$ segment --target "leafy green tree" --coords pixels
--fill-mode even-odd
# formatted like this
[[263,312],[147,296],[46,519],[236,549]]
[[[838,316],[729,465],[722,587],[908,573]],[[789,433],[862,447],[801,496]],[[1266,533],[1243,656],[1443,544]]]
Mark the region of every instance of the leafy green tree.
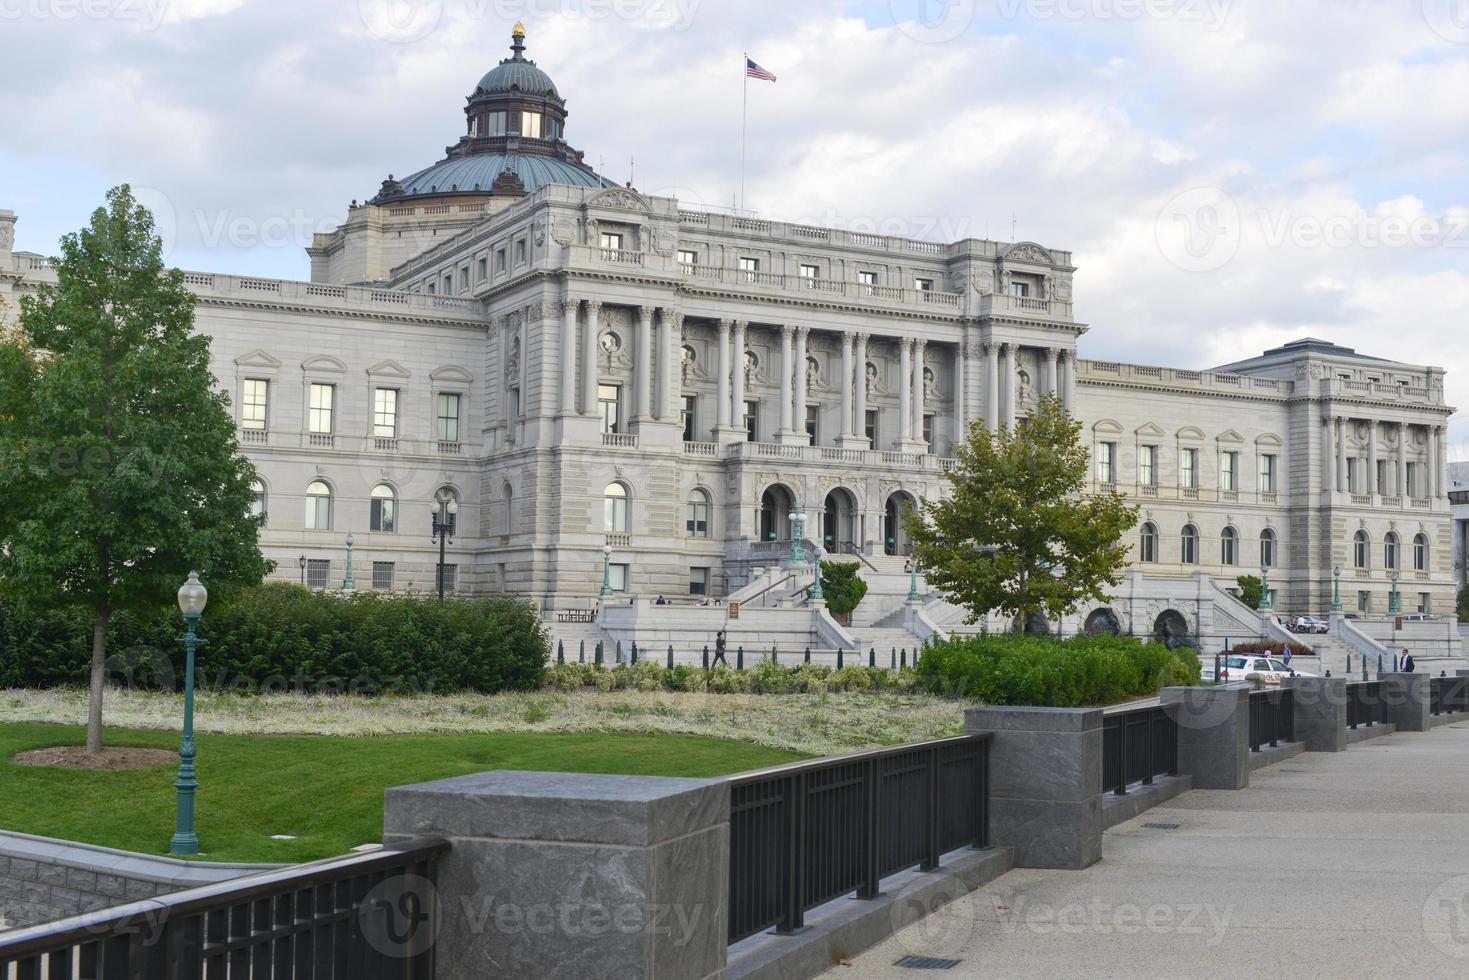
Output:
[[195,302],[178,270],[165,270],[151,216],[124,185],[111,191],[86,228],[62,239],[54,284],[21,301],[22,346],[0,348],[0,541],[0,586],[28,605],[85,608],[92,621],[87,752],[100,751],[106,638],[110,617],[125,610],[147,610],[169,602],[191,568],[214,590],[258,582],[270,568],[256,547],[260,518],[249,516],[255,470],[238,452],[231,413],[208,368],[208,338],[193,332]]
[[1119,493],[1086,494],[1089,454],[1079,439],[1082,425],[1068,414],[1058,398],[1049,395],[1020,426],[992,431],[976,422],[967,442],[956,447],[957,463],[947,474],[951,492],[946,499],[926,500],[906,521],[927,581],[969,609],[973,621],[996,609],[1022,624],[1039,611],[1053,618],[1071,611],[1087,599],[1102,600],[1106,588],[1119,583],[1128,552],[1120,537],[1136,523],[1137,507],[1126,504]]
[[856,563],[846,562],[822,561],[820,565],[822,580],[822,589],[828,610],[835,616],[845,616],[854,610],[868,591],[868,584],[858,575],[859,567]]
[[1240,575],[1236,580],[1239,591],[1239,600],[1251,609],[1258,609],[1263,595],[1263,583],[1260,577],[1251,575]]
[[1462,587],[1458,595],[1457,608],[1457,615],[1461,622],[1469,622],[1469,585]]

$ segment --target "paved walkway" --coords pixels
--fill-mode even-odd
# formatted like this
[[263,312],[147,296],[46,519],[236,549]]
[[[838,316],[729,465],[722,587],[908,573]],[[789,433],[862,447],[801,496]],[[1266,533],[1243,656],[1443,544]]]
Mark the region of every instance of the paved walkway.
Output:
[[[1016,870],[921,921],[826,976],[918,980],[923,977],[1160,978],[1268,977],[1273,978],[1461,978],[1469,976],[1469,724],[1468,720],[1421,734],[1401,734],[1369,740],[1338,754],[1304,754],[1253,774],[1251,788],[1241,791],[1191,791],[1105,834],[1103,862],[1081,872]],[[960,959],[959,965],[944,971],[904,969],[894,963],[906,955]],[[1148,829],[1144,823],[1177,823],[1177,829]]]

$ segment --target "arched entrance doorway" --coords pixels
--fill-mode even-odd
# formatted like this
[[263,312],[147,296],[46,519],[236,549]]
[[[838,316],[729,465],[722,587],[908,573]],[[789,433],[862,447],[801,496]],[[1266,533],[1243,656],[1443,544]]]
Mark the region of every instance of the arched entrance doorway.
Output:
[[1115,612],[1111,608],[1103,607],[1094,610],[1087,616],[1084,626],[1084,632],[1088,635],[1111,635],[1116,636],[1121,634],[1121,624]]
[[855,518],[857,505],[854,495],[845,488],[838,487],[829,492],[825,501],[822,523],[822,544],[828,552],[846,553],[856,550],[857,532]]
[[759,540],[763,542],[790,542],[792,534],[791,522],[788,515],[794,510],[794,494],[782,484],[773,484],[762,493],[759,509],[756,516],[756,524]]
[[896,491],[888,497],[885,505],[884,522],[884,553],[888,555],[907,555],[911,553],[912,542],[905,525],[907,515],[913,511],[916,502],[913,497],[904,491]]
[[1158,615],[1155,621],[1153,632],[1154,639],[1170,649],[1182,646],[1196,649],[1197,643],[1191,635],[1186,618],[1178,610],[1168,609]]

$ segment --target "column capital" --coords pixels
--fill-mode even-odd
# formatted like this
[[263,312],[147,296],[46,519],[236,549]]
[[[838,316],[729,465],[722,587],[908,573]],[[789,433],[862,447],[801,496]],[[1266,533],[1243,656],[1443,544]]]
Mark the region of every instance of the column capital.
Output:
[[563,313],[570,312],[575,312],[580,306],[582,301],[578,298],[568,298],[563,299],[560,304]]
[[795,328],[796,334],[798,338],[805,338],[809,336],[810,332],[809,326],[803,325],[796,325]]
[[858,331],[851,335],[857,343],[865,346],[870,338],[870,333],[866,331]]
[[790,340],[794,336],[795,330],[794,324],[781,324],[779,328],[782,339],[786,341]]
[[717,330],[720,335],[727,335],[730,331],[732,323],[731,319],[722,318],[717,321]]
[[682,311],[676,308],[662,307],[659,311],[660,317],[674,329],[682,329],[685,315]]
[[639,313],[641,318],[646,321],[651,321],[655,311],[655,307],[648,305],[639,306]]
[[744,335],[748,326],[748,321],[742,320],[731,320],[730,323],[735,334]]
[[1009,354],[1016,350],[1018,345],[1010,342],[1001,342],[998,344],[1000,353],[1005,354]]
[[1061,353],[1061,352],[1058,348],[1048,347],[1044,349],[1044,356],[1047,361],[1053,362],[1057,361]]
[[600,310],[602,304],[601,300],[591,299],[586,300],[588,311],[595,316]]

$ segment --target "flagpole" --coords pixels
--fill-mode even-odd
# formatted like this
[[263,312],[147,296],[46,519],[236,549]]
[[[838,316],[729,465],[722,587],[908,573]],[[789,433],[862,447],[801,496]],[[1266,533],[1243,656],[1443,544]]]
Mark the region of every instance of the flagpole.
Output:
[[739,210],[744,211],[745,187],[745,169],[748,91],[748,52],[742,55],[741,75],[743,80],[742,91],[742,115],[741,146]]

